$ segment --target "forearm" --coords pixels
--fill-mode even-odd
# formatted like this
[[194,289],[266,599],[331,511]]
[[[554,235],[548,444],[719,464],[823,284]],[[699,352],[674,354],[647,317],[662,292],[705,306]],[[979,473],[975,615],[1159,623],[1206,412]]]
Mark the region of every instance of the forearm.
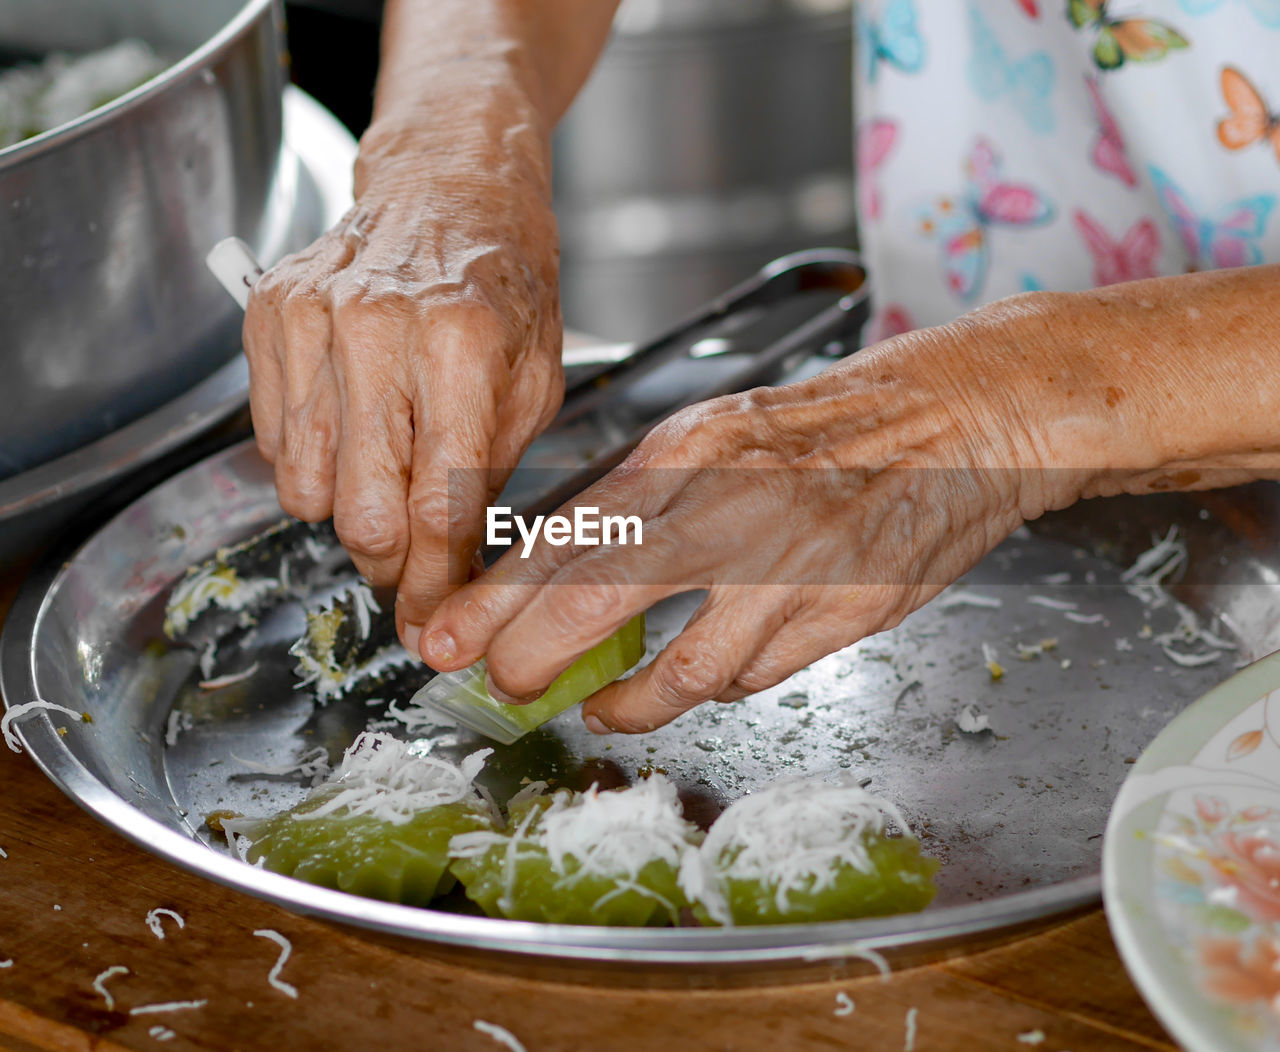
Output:
[[946,368],[976,370],[984,386],[956,383],[984,400],[1002,400],[1021,444],[1020,466],[1039,470],[1045,508],[1060,506],[1078,498],[1116,493],[1205,488],[1280,474],[1280,266],[1266,266],[1153,279],[1077,293],[1028,294],[997,303],[950,326],[972,354]]
[[362,156],[357,168],[357,194],[391,161],[410,157],[451,168],[490,164],[492,151],[522,150],[544,179],[549,168],[549,133],[584,81],[605,43],[617,0],[388,0],[384,18],[381,61],[372,123],[362,142]]

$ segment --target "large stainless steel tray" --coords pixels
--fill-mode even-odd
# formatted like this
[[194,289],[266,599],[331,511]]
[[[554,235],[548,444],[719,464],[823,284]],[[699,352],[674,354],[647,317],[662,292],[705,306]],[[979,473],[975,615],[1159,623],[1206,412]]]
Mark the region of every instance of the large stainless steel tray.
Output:
[[[830,656],[782,685],[733,706],[708,705],[652,735],[601,740],[586,733],[573,712],[493,757],[488,778],[496,794],[510,793],[523,777],[614,785],[659,768],[677,782],[690,815],[708,822],[727,801],[783,775],[850,767],[899,804],[943,863],[938,901],[922,914],[855,922],[756,929],[619,930],[504,922],[455,912],[399,907],[320,889],[247,866],[213,842],[201,816],[220,807],[258,814],[291,805],[306,790],[299,782],[255,774],[248,763],[281,764],[322,743],[335,755],[378,711],[334,704],[319,710],[292,686],[283,646],[299,630],[299,611],[287,609],[261,626],[256,676],[220,692],[200,693],[195,653],[159,642],[163,597],[188,564],[278,518],[270,470],[247,444],[217,454],[155,488],[74,550],[56,554],[33,573],[12,609],[0,648],[0,687],[9,706],[37,697],[91,713],[92,724],[36,714],[15,722],[31,756],[72,799],[122,834],[181,867],[305,913],[488,955],[496,962],[554,958],[567,974],[599,979],[610,962],[698,980],[800,965],[829,968],[871,949],[907,960],[998,936],[1097,901],[1100,841],[1110,803],[1132,759],[1171,717],[1240,664],[1280,646],[1280,487],[1264,485],[1206,494],[1092,502],[1041,521],[1005,542],[969,575],[964,587],[1001,600],[999,608],[931,604],[894,629]],[[1189,569],[1173,592],[1239,646],[1206,668],[1178,668],[1142,630],[1163,631],[1177,621],[1172,604],[1149,611],[1120,584],[1121,569],[1175,523],[1189,543]],[[682,600],[664,604],[651,615],[651,646],[671,637],[691,608]],[[963,734],[955,720],[966,702],[988,714],[995,733]],[[1104,614],[1105,621],[1078,624],[1032,597],[1076,603],[1078,615]],[[1016,660],[1014,646],[1053,637],[1057,648],[1029,661]],[[983,642],[996,646],[1006,674],[994,683],[981,656]],[[477,742],[441,733],[441,749],[470,749]],[[185,730],[165,741],[172,711]]]

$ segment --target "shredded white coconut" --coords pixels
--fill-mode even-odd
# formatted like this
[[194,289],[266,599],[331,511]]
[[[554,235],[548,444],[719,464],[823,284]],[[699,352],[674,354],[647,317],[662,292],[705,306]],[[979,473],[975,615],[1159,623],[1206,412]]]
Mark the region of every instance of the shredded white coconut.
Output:
[[298,659],[296,670],[298,687],[309,686],[315,697],[322,703],[326,703],[341,695],[355,676],[366,676],[401,665],[410,664],[413,660],[398,642],[381,647],[366,661],[349,668],[338,668],[331,660],[319,660],[310,652],[305,636],[290,648],[289,653]]
[[295,1000],[298,996],[298,992],[296,987],[280,978],[280,974],[292,951],[292,945],[289,939],[272,929],[259,929],[252,932],[255,936],[269,939],[281,946],[281,951],[275,963],[268,974],[268,983],[274,988]]
[[163,1013],[174,1011],[191,1010],[202,1008],[208,1004],[207,999],[176,1001],[139,1005],[129,1010],[129,1016]]
[[801,958],[806,962],[820,961],[838,958],[854,958],[864,960],[875,966],[879,972],[882,982],[890,980],[891,968],[884,956],[874,949],[860,942],[851,942],[816,948],[805,952]]
[[267,765],[244,759],[231,753],[232,759],[253,771],[270,776],[283,776],[300,775],[311,780],[313,786],[318,784],[329,776],[332,769],[329,761],[328,750],[325,746],[317,746],[301,756],[295,764],[281,765]]
[[837,1017],[843,1017],[852,1014],[855,1010],[855,1004],[852,999],[847,993],[841,991],[836,993],[835,999],[837,1008],[832,1013]]
[[257,673],[260,664],[256,661],[243,670],[214,678],[206,678],[199,681],[198,686],[201,690],[208,691],[218,690],[250,678]]
[[1064,614],[1065,619],[1074,623],[1083,624],[1095,624],[1102,623],[1106,621],[1105,615],[1098,613],[1086,615],[1078,613],[1074,611],[1065,611]]
[[0,846],[0,859],[7,859],[8,855],[6,851]]
[[917,1033],[917,1025],[918,1009],[913,1006],[906,1012],[905,1023],[904,1052],[914,1052]]
[[159,907],[148,912],[145,919],[146,925],[158,939],[165,940],[165,935],[161,918],[168,917],[175,921],[179,929],[183,929],[185,925],[184,919],[176,912],[167,908]]
[[1178,538],[1177,526],[1171,526],[1165,537],[1161,539],[1154,538],[1152,547],[1140,555],[1131,567],[1121,574],[1121,581],[1125,583],[1127,591],[1146,606],[1153,609],[1164,605],[1169,597],[1163,586],[1165,581],[1170,578],[1185,565],[1187,558],[1186,544]]
[[998,608],[1002,606],[1002,602],[1000,598],[966,590],[945,591],[938,601],[940,607],[945,610],[955,607],[968,606],[986,608]]
[[1172,525],[1164,538],[1160,539],[1153,538],[1153,545],[1138,556],[1134,563],[1121,574],[1121,582],[1158,583],[1180,566],[1187,554],[1185,543],[1179,540],[1177,525]]
[[1046,1038],[1044,1031],[1039,1029],[1022,1032],[1017,1035],[1017,1041],[1021,1043],[1033,1046],[1037,1046],[1043,1043]]
[[594,786],[579,795],[558,791],[545,809],[531,808],[511,836],[484,831],[455,835],[450,842],[450,854],[456,857],[476,857],[498,846],[507,850],[504,899],[509,900],[514,893],[516,863],[521,853],[544,852],[555,874],[566,876],[570,857],[577,865],[575,875],[595,874],[609,878],[617,888],[597,901],[597,906],[626,890],[638,890],[655,898],[674,916],[675,906],[636,882],[641,870],[652,861],[662,860],[678,870],[695,851],[696,827],[683,818],[675,786],[661,774],[656,774],[628,789],[600,791]]
[[990,729],[990,720],[988,715],[980,712],[974,704],[967,704],[961,709],[956,718],[957,725],[961,731],[971,734],[980,733]]
[[466,801],[485,802],[474,783],[492,749],[484,749],[471,753],[458,764],[427,754],[422,745],[405,743],[390,735],[365,731],[359,735],[345,753],[335,775],[327,784],[335,789],[318,807],[292,815],[297,820],[313,820],[341,811],[349,815],[368,815],[397,825],[406,823],[424,809]]
[[981,650],[984,662],[993,680],[998,680],[1004,675],[1004,669],[998,660],[998,650],[991,644],[985,642],[981,644]]
[[14,960],[10,958],[0,960],[0,969],[5,969],[10,968],[14,965]]
[[92,987],[97,992],[105,999],[108,1011],[114,1010],[115,1002],[114,998],[105,986],[106,981],[115,976],[129,974],[129,969],[122,965],[113,965],[102,972],[93,980]]
[[195,721],[191,713],[172,708],[168,715],[165,734],[165,745],[171,748],[175,746],[180,735],[193,727]]
[[[1175,602],[1175,610],[1178,620],[1177,625],[1168,631],[1152,635],[1152,639],[1174,663],[1183,667],[1196,667],[1213,663],[1220,656],[1220,652],[1236,650],[1235,644],[1219,636],[1201,625],[1200,620],[1195,611],[1180,602]],[[1197,651],[1175,650],[1175,644],[1181,646],[1201,645],[1208,648]]]
[[486,1035],[512,1052],[526,1052],[525,1046],[507,1029],[496,1024],[478,1019],[473,1022],[473,1028],[477,1031]]
[[13,722],[32,712],[40,710],[61,712],[73,717],[78,721],[84,721],[85,714],[68,708],[64,706],[39,699],[10,707],[0,718],[0,735],[11,750],[17,753],[22,752],[21,741],[12,727]]
[[1062,612],[1074,611],[1078,609],[1078,604],[1072,601],[1060,600],[1038,594],[1027,597],[1027,603]]
[[155,1025],[150,1028],[148,1032],[149,1036],[158,1041],[162,1042],[171,1040],[176,1036],[176,1032],[162,1025]]
[[381,608],[369,587],[361,582],[351,587],[349,592],[357,619],[361,639],[368,639],[372,625],[372,617],[374,613],[380,612]]
[[1068,570],[1044,575],[1039,578],[1040,583],[1051,585],[1061,585],[1070,583],[1071,579],[1071,574]]
[[202,650],[199,660],[199,665],[202,679],[209,680],[212,676],[213,670],[216,665],[216,658],[219,640],[215,638],[209,641]]
[[1216,662],[1221,656],[1221,651],[1213,650],[1196,653],[1181,653],[1174,650],[1169,645],[1163,645],[1162,649],[1167,657],[1176,664],[1183,667],[1197,667]]
[[699,850],[688,854],[679,872],[680,885],[687,895],[703,904],[711,918],[726,926],[734,923],[724,891],[724,880],[753,880],[773,889],[779,910],[787,911],[791,893],[801,890],[820,892],[833,882],[844,864],[869,873],[873,868],[865,843],[866,835],[883,833],[887,816],[908,834],[908,824],[894,805],[865,791],[848,772],[833,781],[810,778],[785,779],[732,803],[714,823]]
[[261,598],[280,590],[281,582],[276,578],[267,577],[243,579],[232,569],[215,561],[188,572],[173,588],[166,606],[165,633],[171,637],[185,633],[194,619],[208,607],[215,606],[231,611],[241,611]]

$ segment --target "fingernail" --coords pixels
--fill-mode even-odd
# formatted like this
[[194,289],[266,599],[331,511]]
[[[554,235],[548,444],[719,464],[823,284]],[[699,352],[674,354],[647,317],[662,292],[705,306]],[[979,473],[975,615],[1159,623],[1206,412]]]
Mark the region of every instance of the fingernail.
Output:
[[536,700],[545,693],[545,689],[537,691],[527,697],[516,697],[506,693],[496,686],[490,674],[486,668],[485,683],[486,689],[493,699],[505,704],[518,705],[524,705]]
[[597,716],[589,714],[584,716],[584,723],[590,732],[597,735],[608,735],[614,733],[612,729],[606,726]]
[[438,665],[442,666],[454,664],[457,656],[457,643],[448,632],[442,629],[435,629],[428,634],[425,641],[423,656],[434,666]]
[[405,648],[414,658],[421,660],[419,647],[423,626],[406,623],[404,629],[402,641]]

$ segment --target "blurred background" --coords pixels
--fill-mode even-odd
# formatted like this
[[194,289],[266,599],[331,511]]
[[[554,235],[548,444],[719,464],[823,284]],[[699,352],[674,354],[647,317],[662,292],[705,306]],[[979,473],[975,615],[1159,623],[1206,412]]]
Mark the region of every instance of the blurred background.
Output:
[[[610,44],[587,85],[555,135],[555,196],[562,237],[562,301],[566,326],[612,339],[631,340],[654,335],[778,255],[801,248],[854,243],[851,90],[851,0],[623,0]],[[367,125],[377,58],[376,6],[360,0],[315,0],[286,6],[294,81],[336,113],[358,135]]]

